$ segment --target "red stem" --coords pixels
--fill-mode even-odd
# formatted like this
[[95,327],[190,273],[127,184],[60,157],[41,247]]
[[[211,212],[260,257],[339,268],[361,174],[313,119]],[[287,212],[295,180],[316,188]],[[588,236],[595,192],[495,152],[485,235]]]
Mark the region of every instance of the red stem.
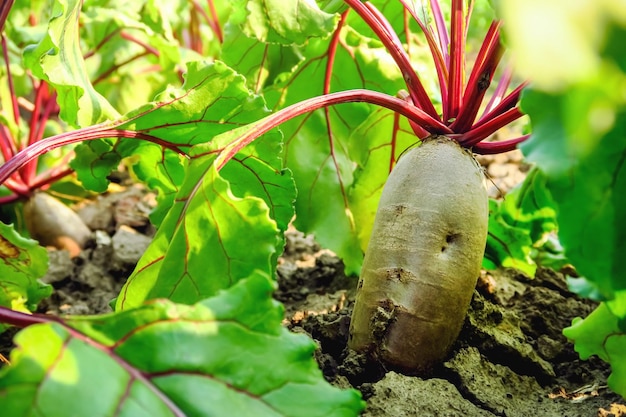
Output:
[[47,171],[36,177],[34,179],[30,185],[31,189],[40,189],[49,184],[55,183],[57,181],[67,176],[73,174],[74,170],[68,167],[64,166],[65,167],[58,167],[51,171]]
[[[415,135],[420,139],[430,136],[430,132],[429,132],[421,126],[409,119],[407,119]],[[401,90],[398,94],[398,97],[402,99],[408,103],[412,103],[410,97],[405,90]]]
[[[328,50],[328,57],[326,66],[323,90],[323,94],[326,95],[330,93],[331,85],[331,81],[336,54],[337,47],[339,42],[341,31],[345,23],[349,10],[349,9],[342,13],[336,29],[333,34]],[[344,207],[349,207],[348,198],[342,179],[340,165],[337,159],[332,132],[329,107],[324,107],[324,112],[326,124],[330,155],[335,169],[339,186],[342,192]]]
[[458,136],[458,142],[463,146],[468,148],[474,146],[479,142],[483,140],[501,128],[518,119],[524,114],[516,107],[505,112],[498,116],[491,119],[477,127],[474,127],[468,131]]
[[12,75],[10,68],[8,49],[7,45],[6,38],[2,32],[0,36],[1,45],[5,62],[7,77],[7,81],[11,98],[13,114],[14,121],[16,125],[19,125],[19,106],[17,101],[17,97],[15,93],[14,85]]
[[443,106],[445,107],[447,101],[448,91],[448,71],[446,61],[443,54],[432,33],[426,25],[415,13],[413,9],[409,5],[406,0],[400,0],[404,6],[406,11],[408,11],[416,22],[417,22],[425,36],[435,65],[439,83],[441,97]]
[[380,39],[387,49],[400,69],[402,73],[413,102],[417,106],[433,118],[438,118],[438,115],[419,78],[413,69],[408,56],[401,43],[396,43],[397,36],[395,37],[390,33],[394,33],[389,23],[380,12],[376,14],[373,10],[377,11],[374,6],[368,3],[364,4],[359,0],[345,0],[345,2],[357,12]]
[[[194,51],[200,54],[202,53],[202,40],[200,34],[200,23],[196,13],[195,14],[193,9],[189,9],[189,14],[190,18],[188,26],[189,36],[189,48]],[[193,0],[192,3],[196,9],[202,9],[195,0]]]
[[324,83],[323,88],[323,94],[327,94],[330,93],[330,88],[332,75],[336,54],[337,49],[340,37],[340,33],[345,23],[346,19],[349,9],[341,14],[340,20],[332,36],[329,46],[327,54],[328,58],[325,71]]
[[446,26],[444,17],[439,4],[438,0],[431,0],[430,3],[436,27],[439,40],[439,49],[442,53],[443,58],[447,68],[449,65],[450,60],[449,53],[449,48],[450,42]]
[[0,32],[3,32],[6,21],[9,13],[13,5],[14,1],[15,0],[3,0],[0,4]]
[[503,99],[490,111],[482,116],[472,127],[474,129],[479,127],[486,123],[490,120],[508,111],[516,106],[519,100],[523,88],[528,84],[524,83],[517,87],[508,95]]
[[13,193],[11,194],[0,197],[0,206],[1,206],[9,204],[16,202],[21,199],[23,197],[17,194]]
[[0,127],[0,150],[2,153],[4,160],[7,161],[14,155],[18,152],[18,151],[12,138],[10,130],[7,126],[2,124]]
[[506,152],[516,149],[518,144],[528,139],[531,135],[525,135],[520,137],[496,142],[481,142],[475,145],[472,149],[473,152],[484,155],[489,154],[494,154]]
[[23,328],[34,324],[51,323],[59,323],[63,321],[59,318],[51,315],[37,314],[39,313],[27,314],[13,310],[6,307],[0,306],[0,322]]
[[391,172],[396,162],[395,151],[396,153],[397,137],[397,133],[400,129],[399,124],[399,115],[396,113],[394,113],[393,132],[391,143],[391,148],[389,168],[389,173]]
[[294,104],[283,109],[251,125],[247,131],[223,149],[216,162],[218,170],[222,168],[236,153],[262,135],[283,123],[300,115],[311,112],[320,108],[338,104],[354,102],[365,102],[381,106],[399,113],[433,133],[449,135],[453,133],[448,127],[419,108],[401,99],[386,94],[364,89],[357,89],[331,93],[326,95],[310,98]]
[[459,132],[467,131],[472,125],[480,108],[482,101],[493,78],[493,76],[503,54],[504,50],[500,43],[499,30],[499,22],[493,21],[486,36],[479,52],[468,82],[463,98],[463,104],[456,119],[450,126],[452,130]]
[[31,189],[41,189],[47,185],[55,182],[60,179],[73,173],[74,171],[68,165],[75,154],[72,150],[64,155],[61,161],[53,167],[42,172],[35,177],[30,185]]
[[[409,16],[410,16],[408,9],[406,7],[403,11],[403,21],[404,31],[406,42],[407,45],[410,46],[412,43],[412,34],[410,30],[410,20]],[[410,59],[411,55],[411,50],[409,46],[408,48],[407,46],[407,54]],[[405,0],[399,0],[403,3],[403,5]]]
[[25,148],[25,147],[29,146],[37,141],[37,129],[43,105],[42,103],[46,97],[48,91],[46,81],[40,81],[35,89],[35,94],[34,107],[30,117],[29,126],[29,132],[28,139],[27,143],[22,146],[20,150]]
[[118,28],[105,36],[94,48],[94,49],[84,54],[84,59],[87,59],[95,55],[97,51],[99,51],[102,47],[107,42],[114,36],[122,30]]
[[135,43],[141,46],[142,47],[151,54],[155,56],[160,56],[160,52],[156,49],[155,48],[139,39],[127,32],[122,30],[120,33],[120,36],[125,39]]
[[502,100],[505,96],[511,82],[513,74],[513,68],[509,65],[504,71],[502,75],[499,79],[496,88],[484,110],[482,115],[479,121],[488,113],[492,111]]
[[46,94],[46,103],[44,107],[44,110],[40,117],[40,121],[37,126],[37,130],[36,134],[35,141],[39,141],[43,138],[45,131],[45,126],[56,106],[56,99],[57,95],[55,91],[50,92],[50,89],[48,87]]
[[18,176],[9,178],[8,178],[4,185],[14,193],[21,197],[27,197],[31,194],[31,190]]
[[57,135],[43,139],[22,150],[0,167],[0,184],[2,184],[15,172],[27,163],[39,157],[44,153],[62,146],[85,141],[104,138],[124,138],[146,140],[174,151],[181,154],[184,154],[177,145],[171,143],[159,138],[139,132],[127,130],[118,130],[112,123],[104,123]]
[[147,50],[143,52],[129,58],[125,61],[113,66],[109,68],[92,81],[92,85],[96,85],[104,80],[112,73],[123,66],[128,64],[135,60],[150,54]]
[[[41,139],[40,134],[43,136],[44,128],[47,121],[47,117],[45,117],[46,110],[49,106],[49,92],[47,83],[45,81],[41,80],[36,88],[34,106],[30,116],[28,142],[21,147],[21,150],[31,145]],[[29,187],[36,173],[38,160],[33,160],[23,166],[20,170],[21,177]],[[46,102],[44,106],[44,101]],[[49,115],[50,110],[48,110]]]
[[215,4],[213,0],[207,0],[208,4],[209,10],[211,14],[211,18],[208,22],[213,31],[218,39],[220,43],[223,43],[223,34],[219,20],[219,17],[216,10]]
[[469,25],[475,2],[474,0],[469,0],[467,14],[466,12],[465,23],[465,33],[464,35],[466,40],[468,37],[469,29]]
[[450,63],[448,89],[448,102],[443,112],[443,121],[450,124],[457,116],[462,103],[462,91],[464,80],[465,39],[465,21],[463,13],[464,4],[463,0],[452,0],[451,28]]

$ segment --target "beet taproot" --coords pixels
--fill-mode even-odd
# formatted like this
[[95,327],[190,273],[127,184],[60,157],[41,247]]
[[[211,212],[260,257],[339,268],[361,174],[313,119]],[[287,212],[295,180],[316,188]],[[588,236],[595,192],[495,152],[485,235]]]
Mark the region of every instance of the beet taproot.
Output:
[[460,332],[479,275],[486,242],[488,222],[488,199],[483,171],[470,152],[451,139],[441,136],[434,136],[424,140],[422,144],[405,152],[391,172],[383,190],[365,257],[351,321],[349,347],[355,351],[367,354],[389,368],[412,374],[427,374],[435,364],[443,360]]

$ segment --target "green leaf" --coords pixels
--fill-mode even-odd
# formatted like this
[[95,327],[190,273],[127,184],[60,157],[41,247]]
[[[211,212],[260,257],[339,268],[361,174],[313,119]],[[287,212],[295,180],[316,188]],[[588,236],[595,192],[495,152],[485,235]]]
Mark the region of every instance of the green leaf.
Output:
[[291,73],[299,62],[303,59],[297,47],[289,45],[275,44],[266,44],[252,37],[248,37],[240,27],[229,22],[224,26],[224,41],[221,53],[221,59],[227,64],[236,70],[246,78],[248,87],[254,92],[259,93],[266,87],[270,87],[279,80],[282,75]]
[[135,175],[140,179],[152,190],[157,190],[157,206],[150,214],[150,219],[152,224],[158,227],[162,222],[168,211],[172,205],[180,184],[183,182],[187,165],[187,160],[182,156],[160,146],[149,143],[143,143],[134,150],[134,154],[128,161]]
[[[623,93],[626,82],[623,55],[616,46],[625,41],[624,12],[611,3],[590,3],[580,8],[559,7],[542,10],[542,16],[558,16],[559,24],[555,32],[552,24],[538,28],[540,35],[550,29],[551,36],[537,47],[523,42],[521,25],[538,10],[523,2],[506,2],[505,10],[516,13],[515,25],[508,26],[513,46],[516,41],[519,57],[532,58],[518,60],[532,76],[535,88],[525,92],[522,98],[522,108],[531,118],[533,134],[521,147],[529,162],[534,162],[547,178],[546,184],[556,208],[560,241],[567,257],[585,279],[570,280],[576,290],[587,296],[604,301],[587,319],[577,318],[563,333],[575,342],[576,349],[583,359],[595,354],[611,364],[613,371],[608,381],[610,388],[626,397],[626,325],[626,197],[623,191],[626,187],[626,140],[626,100]],[[547,56],[547,60],[533,60],[533,54]],[[546,49],[557,52],[545,55]],[[612,38],[603,39],[605,34]]]
[[[517,69],[523,79],[532,79],[537,88],[547,91],[566,91],[568,84],[583,81],[589,77],[593,77],[602,65],[597,52],[603,43],[606,30],[611,26],[608,21],[623,18],[623,5],[613,2],[584,2],[573,8],[568,2],[560,1],[541,4],[524,0],[499,1],[502,19],[508,23],[504,26],[508,44],[512,50]],[[529,22],[533,22],[533,30],[529,31]]]
[[[405,9],[402,3],[398,1],[388,0],[376,0],[371,2],[387,19],[396,33],[404,44],[406,42],[405,21],[404,17]],[[372,37],[376,36],[372,30],[363,19],[355,12],[348,13],[347,21],[350,27],[359,33],[365,36]],[[423,6],[423,1],[413,1],[409,3],[409,7],[414,7],[419,17],[424,10]]]
[[[86,60],[87,71],[98,91],[106,97],[120,112],[125,113],[151,100],[170,83],[178,82],[179,75],[176,66],[181,63],[181,48],[174,36],[170,21],[180,13],[180,1],[171,1],[166,4],[161,0],[143,0],[130,3],[120,0],[94,1],[87,1],[80,16],[82,42],[92,56]],[[145,69],[158,66],[160,71],[150,71]],[[151,53],[146,53],[146,48],[140,44],[149,45]],[[132,36],[132,41],[125,37]]]
[[172,416],[356,416],[364,408],[359,393],[353,390],[341,391],[327,383],[312,356],[316,344],[306,336],[291,333],[281,325],[284,312],[282,306],[270,297],[274,286],[266,275],[253,274],[228,290],[192,306],[181,305],[165,300],[158,300],[132,310],[103,316],[69,318],[65,322],[33,325],[20,332],[15,339],[17,347],[11,354],[12,365],[0,370],[0,410],[12,417],[32,416],[33,409],[50,417],[83,416],[97,417],[113,416],[151,417]]
[[[351,135],[359,125],[366,120],[375,107],[364,103],[351,103],[317,111],[282,124],[281,129],[285,135],[286,148],[285,153],[286,165],[293,173],[299,193],[296,203],[296,227],[306,233],[314,233],[321,245],[332,250],[344,260],[347,274],[359,272],[363,257],[359,236],[360,225],[355,223],[349,200],[350,188],[354,180],[355,164],[349,150],[352,141],[362,140]],[[403,86],[402,78],[396,66],[379,42],[363,37],[348,28],[342,32],[334,63],[331,92],[356,88],[367,88],[395,95]],[[329,40],[310,40],[303,52],[307,58],[299,64],[291,77],[263,92],[271,107],[282,107],[323,93],[329,46]],[[391,142],[392,136],[381,139]]]
[[82,184],[89,190],[97,192],[105,192],[109,184],[108,177],[112,170],[118,167],[122,159],[123,153],[117,150],[121,142],[108,139],[101,139],[92,141],[81,143],[75,147],[75,157],[70,163],[70,167],[76,171],[77,177]]
[[5,307],[24,312],[34,311],[41,300],[49,296],[52,291],[52,287],[37,280],[45,274],[48,268],[48,255],[46,249],[38,245],[37,241],[20,236],[14,229],[13,225],[6,225],[0,222],[0,305]]
[[[165,141],[186,151],[196,144],[210,141],[219,134],[262,118],[268,113],[262,98],[249,92],[245,84],[245,79],[221,62],[210,62],[198,61],[188,63],[184,84],[178,88],[171,86],[156,97],[154,101],[134,110],[115,122],[116,128],[130,130]],[[159,224],[163,214],[172,204],[175,193],[179,188],[185,163],[181,156],[175,155],[172,150],[158,151],[150,148],[155,145],[132,139],[108,140],[89,141],[76,147],[77,158],[71,163],[79,178],[87,188],[102,192],[108,184],[107,176],[119,163],[122,158],[134,155],[135,170],[140,180],[151,183],[159,193],[159,213],[152,217]],[[156,170],[159,179],[153,178]]]
[[308,39],[312,37],[327,37],[334,28],[338,20],[338,15],[322,12],[314,1],[292,1],[286,2],[282,0],[253,0],[247,1],[237,0],[239,10],[232,16],[232,23],[241,24],[246,35],[267,43],[296,44],[301,45]]
[[[285,231],[294,214],[293,204],[296,198],[295,185],[290,171],[282,168],[283,162],[283,149],[282,134],[276,130],[257,139],[234,156],[220,171],[220,175],[227,179],[234,194],[238,197],[252,196],[261,198],[269,208],[271,218],[275,220],[280,230]],[[221,148],[229,144],[244,131],[255,127],[251,125],[228,132],[217,137],[211,145],[200,145],[194,148],[194,154],[201,154],[207,149],[217,147]]]
[[563,254],[563,250],[553,235],[557,229],[555,205],[546,186],[546,177],[537,169],[532,169],[527,175],[523,182],[508,192],[502,201],[490,200],[490,207],[489,231],[483,266],[490,269],[500,266],[511,267],[522,271],[532,277],[535,273],[537,264],[554,267],[559,270],[567,261]]
[[[579,273],[596,284],[605,299],[611,299],[615,291],[626,288],[626,259],[623,255],[626,250],[626,197],[621,190],[626,189],[626,171],[623,164],[626,157],[626,106],[621,97],[616,97],[611,90],[617,88],[615,78],[605,74],[597,88],[591,83],[573,87],[564,95],[553,95],[529,90],[523,99],[524,110],[530,115],[533,126],[533,136],[522,148],[530,161],[535,163],[547,175],[547,186],[557,207],[557,221],[559,225],[559,237],[568,257],[576,267]],[[609,123],[601,126],[587,123],[595,117],[596,123],[602,123],[602,117],[609,117]]]
[[[280,135],[270,133],[231,160],[222,172],[218,172],[214,162],[222,141],[218,138],[215,143],[199,145],[193,149],[185,180],[172,206],[148,249],[125,285],[117,301],[117,309],[124,309],[138,305],[147,299],[165,297],[178,302],[191,303],[229,287],[255,270],[261,270],[273,276],[278,255],[282,250],[283,243],[280,235],[293,215],[292,203],[295,197],[295,190],[289,173],[276,168],[280,163]],[[232,184],[226,178],[231,178]]]
[[545,234],[557,230],[556,217],[556,210],[550,194],[546,187],[546,177],[540,170],[533,168],[527,175],[523,182],[508,192],[501,205],[501,212],[504,220],[511,226],[521,228],[528,230],[531,241],[534,243],[543,239]]
[[[620,326],[620,319],[612,313],[607,303],[601,303],[586,319],[576,318],[572,321],[572,325],[564,330],[563,334],[569,339],[574,341],[576,350],[580,355],[581,359],[587,359],[593,355],[596,355],[605,361],[611,364],[612,372],[607,381],[610,389],[626,398],[626,332],[624,326]],[[622,296],[621,303],[622,308],[626,307],[626,299]]]
[[74,127],[87,126],[119,117],[118,112],[94,88],[89,79],[82,52],[80,48],[79,27],[79,20],[81,1],[77,0],[55,0],[51,7],[51,16],[46,36],[36,45],[28,48],[24,51],[24,60],[25,66],[41,79],[48,81],[57,91],[60,110],[60,116],[65,122]]
[[532,243],[528,230],[522,228],[511,226],[503,217],[501,211],[501,202],[496,200],[490,199],[489,203],[490,211],[487,240],[483,264],[485,268],[492,269],[500,265],[506,267],[514,268],[523,272],[529,276],[534,277],[536,270],[536,265],[530,256]]
[[358,229],[358,234],[361,250],[365,252],[368,245],[382,190],[392,166],[406,149],[415,144],[418,140],[410,128],[406,119],[400,117],[391,111],[383,108],[379,108],[373,111],[367,119],[356,128],[350,136],[349,147],[350,156],[357,165],[354,175],[354,181],[349,192],[349,205]]

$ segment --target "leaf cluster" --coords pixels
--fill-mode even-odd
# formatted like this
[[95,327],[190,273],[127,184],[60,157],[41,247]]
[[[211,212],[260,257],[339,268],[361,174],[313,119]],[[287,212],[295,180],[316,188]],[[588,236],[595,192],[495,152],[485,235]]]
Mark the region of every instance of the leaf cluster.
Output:
[[[571,281],[573,290],[602,302],[589,317],[576,319],[564,331],[584,360],[594,354],[610,363],[613,371],[608,381],[610,388],[626,397],[626,351],[623,344],[626,339],[626,259],[623,255],[626,248],[626,207],[623,190],[626,185],[624,162],[626,151],[626,103],[623,92],[626,85],[626,67],[623,54],[616,48],[626,40],[626,21],[623,8],[611,2],[591,2],[578,9],[560,1],[554,1],[541,11],[540,24],[536,28],[538,37],[551,33],[539,44],[530,45],[530,38],[517,27],[511,27],[508,36],[521,63],[520,70],[536,81],[533,88],[525,92],[522,99],[523,110],[530,116],[533,135],[521,148],[528,160],[540,169],[555,210],[559,239],[567,256],[582,277]],[[537,19],[539,10],[521,1],[514,1],[502,6],[503,16],[513,13],[526,19]],[[560,22],[557,28],[549,23],[556,19]],[[548,49],[554,52],[536,59]]]

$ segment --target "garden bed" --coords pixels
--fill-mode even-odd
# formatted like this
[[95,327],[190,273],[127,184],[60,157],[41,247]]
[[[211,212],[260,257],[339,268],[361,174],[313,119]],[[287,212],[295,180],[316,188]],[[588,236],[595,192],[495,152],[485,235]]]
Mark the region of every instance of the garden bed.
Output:
[[[326,379],[336,386],[359,389],[368,405],[364,416],[581,416],[626,416],[626,402],[606,387],[606,380],[610,372],[608,365],[596,358],[583,362],[560,331],[575,317],[586,317],[596,307],[592,301],[581,299],[568,290],[564,275],[560,272],[540,267],[534,280],[514,270],[483,271],[476,290],[461,334],[448,358],[427,377],[406,376],[369,363],[346,348],[357,278],[345,276],[342,261],[331,252],[320,247],[313,238],[292,229],[287,233],[285,252],[279,261],[275,297],[285,305],[284,325],[292,331],[307,334],[317,341],[319,348],[315,355]],[[154,231],[148,220],[148,214],[154,203],[153,196],[140,186],[121,180],[123,184],[83,205],[78,212],[94,231],[92,240],[79,256],[71,259],[68,252],[50,249],[50,268],[43,280],[54,286],[54,294],[39,305],[40,312],[57,315],[70,314],[81,315],[111,312],[110,302],[117,294],[150,242]],[[525,170],[519,152],[481,159],[491,182],[490,195],[496,198],[522,179]],[[0,353],[8,357],[13,329],[0,336]]]

